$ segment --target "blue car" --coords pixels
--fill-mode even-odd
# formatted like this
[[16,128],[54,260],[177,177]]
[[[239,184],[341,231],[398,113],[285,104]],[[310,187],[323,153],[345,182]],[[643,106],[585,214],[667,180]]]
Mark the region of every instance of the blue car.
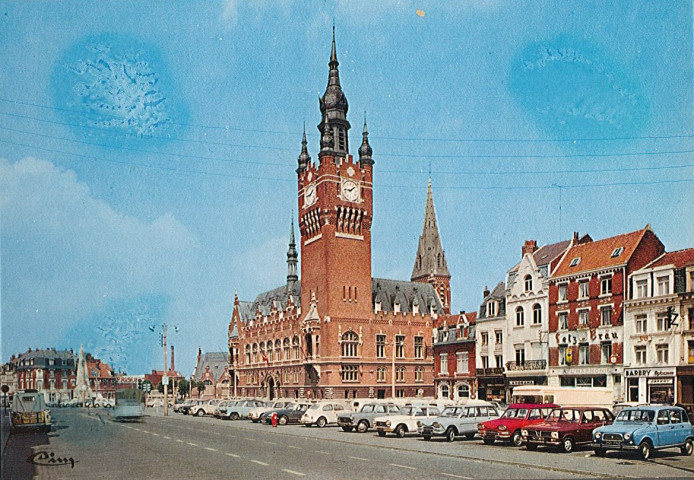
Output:
[[683,408],[672,406],[641,406],[622,409],[612,424],[594,429],[592,435],[593,439],[592,446],[597,456],[604,456],[607,450],[617,450],[638,451],[644,460],[648,460],[651,456],[653,451],[668,448],[680,448],[683,455],[692,455],[694,448],[694,430],[686,412]]

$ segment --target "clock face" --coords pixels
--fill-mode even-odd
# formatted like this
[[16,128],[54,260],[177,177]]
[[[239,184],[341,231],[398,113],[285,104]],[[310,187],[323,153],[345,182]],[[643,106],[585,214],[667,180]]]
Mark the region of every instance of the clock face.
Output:
[[308,207],[314,204],[317,198],[316,195],[316,189],[315,184],[311,184],[306,187],[304,194],[305,206],[306,207]]
[[350,180],[347,180],[342,183],[342,187],[341,191],[344,198],[348,200],[353,202],[359,198],[359,186],[354,182]]

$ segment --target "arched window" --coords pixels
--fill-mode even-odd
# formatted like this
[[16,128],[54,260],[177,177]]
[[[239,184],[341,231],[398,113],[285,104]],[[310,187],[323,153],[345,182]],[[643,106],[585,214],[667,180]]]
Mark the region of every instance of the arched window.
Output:
[[265,363],[267,359],[267,356],[265,352],[265,344],[263,341],[261,344],[260,342],[259,353],[260,353],[259,360],[260,362]]
[[531,275],[526,275],[524,281],[524,289],[526,292],[534,290],[533,289],[533,280]]
[[298,336],[294,336],[292,343],[293,347],[293,354],[294,352],[293,359],[298,360],[300,356],[300,344]]
[[358,338],[357,334],[351,331],[347,331],[342,336],[342,357],[357,357],[357,350]]
[[284,360],[290,360],[290,342],[289,338],[285,338],[283,342],[284,352]]
[[523,326],[524,324],[524,311],[523,307],[520,306],[516,308],[516,326]]
[[252,347],[252,363],[257,363],[258,361],[258,344],[256,344],[254,343]]
[[281,342],[278,338],[275,342],[275,353],[277,361],[281,361],[282,360],[281,351]]
[[248,366],[251,362],[251,347],[250,345],[246,345],[245,348],[245,353],[246,363]]
[[446,384],[442,384],[440,387],[440,394],[441,398],[449,399],[450,393],[449,386]]
[[460,398],[469,398],[470,394],[470,389],[468,384],[459,384],[457,387],[457,397]]
[[533,323],[534,325],[538,325],[542,323],[542,308],[540,304],[534,304],[533,307]]
[[267,349],[267,354],[268,362],[273,362],[274,358],[273,353],[273,345],[272,341],[268,341],[267,344],[266,351]]

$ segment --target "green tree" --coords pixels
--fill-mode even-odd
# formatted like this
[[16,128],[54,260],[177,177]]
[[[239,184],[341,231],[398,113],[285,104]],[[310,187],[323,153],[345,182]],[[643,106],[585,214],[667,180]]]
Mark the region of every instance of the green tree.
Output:
[[196,385],[197,391],[198,389],[198,393],[200,396],[205,389],[205,385],[203,381],[198,381]]
[[157,391],[160,393],[164,393],[164,386],[162,382],[159,382],[157,385]]
[[181,396],[186,396],[190,390],[190,386],[189,382],[185,379],[180,379],[178,383],[178,394]]

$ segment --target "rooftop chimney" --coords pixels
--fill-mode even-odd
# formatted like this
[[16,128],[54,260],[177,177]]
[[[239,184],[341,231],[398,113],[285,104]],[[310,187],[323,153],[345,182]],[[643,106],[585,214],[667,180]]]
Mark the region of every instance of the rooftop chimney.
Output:
[[522,257],[523,257],[527,254],[533,254],[537,249],[537,242],[534,240],[526,240],[522,248]]
[[577,231],[573,233],[573,243],[574,245],[578,244],[579,236]]
[[487,287],[486,285],[483,293],[483,298],[485,298],[489,296],[490,292],[488,289],[488,285]]

